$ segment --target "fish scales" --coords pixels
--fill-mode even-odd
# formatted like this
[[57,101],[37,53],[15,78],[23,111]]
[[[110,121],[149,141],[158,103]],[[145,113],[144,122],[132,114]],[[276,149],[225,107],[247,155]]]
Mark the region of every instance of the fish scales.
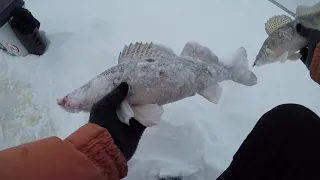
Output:
[[[197,91],[202,88],[213,80],[215,82],[220,82],[231,79],[231,74],[227,68],[217,64],[209,65],[204,62],[180,57],[176,57],[170,60],[163,58],[156,58],[138,62],[139,61],[128,62],[111,68],[100,74],[97,78],[106,78],[106,84],[114,84],[110,88],[112,89],[122,82],[126,82],[131,85],[128,96],[129,96],[128,101],[133,104],[143,104],[147,103],[163,105],[175,101],[179,100],[185,96],[185,94],[192,95]],[[157,89],[162,93],[148,91],[151,89]],[[209,71],[208,67],[214,69]],[[198,84],[194,82],[203,82]],[[89,84],[85,86],[93,86]],[[170,90],[166,90],[166,88],[170,88]],[[134,94],[134,98],[130,98]]]
[[257,78],[254,73],[249,70],[247,64],[247,56],[245,48],[239,48],[232,58],[233,63],[226,65],[218,61],[218,59],[208,48],[195,43],[188,42],[179,56],[174,53],[170,48],[156,44],[140,43],[132,44],[125,46],[123,50],[119,55],[118,64],[108,69],[100,74],[84,85],[68,94],[63,98],[57,101],[58,105],[69,112],[90,111],[91,107],[104,96],[110,92],[122,82],[127,82],[129,85],[129,91],[126,100],[129,104],[137,106],[141,105],[156,104],[160,106],[193,96],[197,93],[213,103],[218,103],[223,89],[217,83],[228,80],[232,80],[238,83],[248,86],[254,86],[257,82]]

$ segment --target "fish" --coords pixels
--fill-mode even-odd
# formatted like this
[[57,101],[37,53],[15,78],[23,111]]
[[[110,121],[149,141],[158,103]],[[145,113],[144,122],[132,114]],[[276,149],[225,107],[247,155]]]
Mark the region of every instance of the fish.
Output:
[[141,107],[153,109],[157,112],[162,111],[162,106],[171,103],[199,94],[210,102],[216,104],[218,103],[221,97],[223,89],[219,84],[220,82],[230,80],[246,86],[253,86],[257,84],[257,77],[248,67],[247,53],[245,48],[241,47],[234,53],[229,62],[220,62],[218,58],[209,48],[192,41],[188,41],[185,45],[179,56],[171,49],[161,44],[136,42],[135,44],[126,45],[119,54],[118,60],[118,64],[110,68],[98,75],[88,82],[61,98],[57,99],[57,103],[61,108],[70,113],[83,112],[89,112],[93,105],[114,89],[122,82],[127,82],[129,86],[128,96],[124,100],[131,106]]
[[267,64],[271,64],[277,62],[284,63],[288,60],[292,61],[296,61],[300,59],[302,55],[298,51],[307,45],[307,39],[303,37],[297,32],[296,27],[297,24],[301,24],[308,28],[316,29],[320,30],[320,2],[311,6],[301,5],[296,7],[296,14],[293,20],[289,16],[283,15],[276,15],[270,18],[265,24],[265,30],[268,36],[266,40],[263,43],[259,51],[253,64],[253,67],[258,66],[263,66]]

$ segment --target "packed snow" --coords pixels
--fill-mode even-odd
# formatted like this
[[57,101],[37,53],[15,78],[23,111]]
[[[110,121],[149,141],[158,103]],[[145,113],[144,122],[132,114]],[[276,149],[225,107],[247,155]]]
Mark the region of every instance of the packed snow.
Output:
[[[219,58],[230,57],[240,46],[247,49],[249,65],[253,63],[254,59],[267,35],[264,29],[264,23],[273,15],[285,14],[282,10],[267,1],[243,0],[234,1],[190,0],[163,1],[149,0],[119,0],[115,2],[99,0],[65,0],[26,0],[26,6],[41,23],[41,28],[50,42],[47,52],[42,56],[13,57],[0,51],[0,149],[3,149],[50,136],[66,137],[88,120],[88,113],[69,114],[56,105],[56,99],[79,87],[108,68],[116,64],[119,53],[126,44],[137,42],[156,42],[172,48],[178,54],[187,41],[195,41],[210,48]],[[213,104],[198,95],[165,106],[162,121],[157,125],[146,130],[140,142],[137,152],[129,163],[129,174],[125,179],[131,180],[150,179],[169,176],[179,176],[192,180],[213,179],[218,177],[229,164],[240,145],[262,114],[279,104],[288,103],[296,103],[304,105],[320,115],[320,86],[312,81],[305,66],[300,62],[277,63],[263,67],[251,69],[258,76],[258,84],[252,87],[248,87],[231,82],[222,82],[223,93],[218,105]],[[292,10],[299,4],[315,4],[316,0],[300,1],[283,0],[279,1]]]

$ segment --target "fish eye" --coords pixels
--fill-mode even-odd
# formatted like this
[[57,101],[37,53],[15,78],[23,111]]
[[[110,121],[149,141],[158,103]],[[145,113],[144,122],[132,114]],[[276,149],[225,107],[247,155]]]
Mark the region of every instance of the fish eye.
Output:
[[266,48],[265,50],[267,54],[274,54],[274,52],[272,50],[267,47]]
[[154,62],[156,60],[152,59],[146,59],[147,62]]
[[276,40],[272,39],[271,37],[268,41],[267,46],[270,47],[274,47],[276,43]]

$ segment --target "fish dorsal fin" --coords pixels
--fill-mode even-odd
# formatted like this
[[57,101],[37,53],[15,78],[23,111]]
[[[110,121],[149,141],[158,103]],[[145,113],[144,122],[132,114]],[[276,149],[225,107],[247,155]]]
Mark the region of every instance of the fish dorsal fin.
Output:
[[265,29],[267,34],[270,35],[275,31],[286,24],[292,21],[292,20],[289,16],[285,15],[278,15],[271,17],[265,24]]
[[128,47],[127,44],[120,53],[118,59],[118,63],[121,63],[127,61],[143,60],[148,59],[163,57],[169,57],[176,56],[176,55],[173,50],[163,45],[155,44],[151,42],[151,44],[147,43],[138,42],[134,44],[131,43]]
[[207,47],[203,46],[196,42],[187,42],[182,50],[180,54],[180,56],[185,56],[190,57],[194,59],[198,59],[209,63],[215,63],[219,62],[219,60],[217,56]]
[[318,3],[317,3],[311,6],[303,5],[301,5],[297,6],[296,11],[296,17],[303,17],[312,15],[320,12],[320,2]]

